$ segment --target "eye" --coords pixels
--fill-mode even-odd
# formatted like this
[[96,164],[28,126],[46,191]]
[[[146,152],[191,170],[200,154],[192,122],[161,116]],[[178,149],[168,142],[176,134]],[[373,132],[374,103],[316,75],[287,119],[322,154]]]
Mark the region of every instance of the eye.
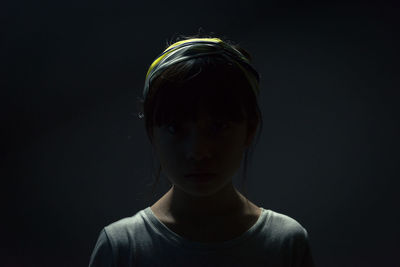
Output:
[[227,129],[231,127],[230,126],[229,122],[222,121],[220,120],[221,121],[216,121],[214,124],[214,126],[216,126],[214,129],[218,130],[216,131],[220,130],[222,131]]
[[[225,121],[219,120],[213,122],[210,127],[213,133],[218,132],[224,132],[224,131],[229,129],[230,127],[230,123]],[[182,127],[179,124],[179,123],[172,121],[174,122],[168,123],[165,127],[166,131],[173,135],[178,134],[182,131]]]
[[[176,122],[172,122],[170,123],[165,127],[167,131],[171,133],[171,134],[175,134],[179,129],[179,127],[178,127]],[[171,130],[172,128],[172,132]]]

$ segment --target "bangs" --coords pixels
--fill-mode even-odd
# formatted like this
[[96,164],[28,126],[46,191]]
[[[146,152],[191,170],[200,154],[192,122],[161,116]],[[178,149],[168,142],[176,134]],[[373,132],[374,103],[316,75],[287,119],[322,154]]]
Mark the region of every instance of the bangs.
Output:
[[219,60],[215,57],[202,57],[175,64],[161,74],[154,82],[152,86],[155,92],[154,112],[153,117],[155,125],[160,126],[173,121],[183,123],[190,121],[194,122],[197,121],[197,113],[200,109],[205,109],[208,115],[212,118],[221,119],[225,121],[240,122],[246,119],[245,102],[253,94],[252,89],[247,79],[240,69],[234,63],[228,62],[222,58]]

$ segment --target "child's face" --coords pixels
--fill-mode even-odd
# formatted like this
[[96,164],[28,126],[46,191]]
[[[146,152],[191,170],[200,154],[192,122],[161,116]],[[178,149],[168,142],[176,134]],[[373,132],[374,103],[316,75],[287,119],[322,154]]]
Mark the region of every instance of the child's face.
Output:
[[[189,122],[182,125],[176,124],[162,125],[159,127],[154,127],[154,138],[153,143],[155,151],[160,161],[163,173],[165,174],[173,185],[191,195],[198,196],[207,196],[215,193],[228,184],[232,182],[232,178],[240,166],[244,150],[250,143],[254,135],[254,131],[247,132],[247,125],[246,121],[238,123],[220,121],[216,118],[212,117],[202,110],[199,110],[198,122]],[[215,175],[208,179],[205,183],[190,177],[185,177],[187,174],[200,171],[215,173]]]

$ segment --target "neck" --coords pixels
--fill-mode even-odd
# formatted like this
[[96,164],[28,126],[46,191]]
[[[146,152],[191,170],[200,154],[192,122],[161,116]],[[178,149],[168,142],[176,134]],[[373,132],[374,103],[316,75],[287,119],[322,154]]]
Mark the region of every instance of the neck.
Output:
[[196,197],[188,194],[179,189],[174,186],[158,201],[161,208],[168,216],[178,221],[197,221],[195,222],[207,221],[211,217],[219,219],[232,218],[241,214],[243,214],[245,208],[248,203],[246,203],[247,199],[236,190],[232,184],[230,184],[219,192],[210,196],[204,197]]

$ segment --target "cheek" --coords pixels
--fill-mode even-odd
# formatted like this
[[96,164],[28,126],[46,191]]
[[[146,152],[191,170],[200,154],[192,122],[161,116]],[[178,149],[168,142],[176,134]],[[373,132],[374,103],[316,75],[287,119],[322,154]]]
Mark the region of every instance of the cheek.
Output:
[[241,149],[235,146],[236,147],[232,146],[227,150],[226,149],[222,156],[222,162],[226,163],[224,164],[231,167],[235,166],[240,165],[241,160],[243,156],[243,153]]
[[158,143],[157,142],[156,152],[160,165],[161,163],[162,171],[165,173],[172,173],[176,172],[179,167],[183,164],[178,162],[181,157],[179,154],[179,148],[176,146],[172,145],[169,143],[163,143],[160,139]]
[[215,156],[219,159],[220,163],[228,168],[230,168],[240,166],[244,151],[245,148],[240,144],[241,140],[237,139],[234,141],[220,144],[219,149],[216,150],[216,152]]
[[170,166],[174,166],[176,164],[175,162],[177,158],[176,153],[176,148],[171,147],[164,145],[165,146],[162,145],[158,147],[157,152],[158,158],[160,162],[162,165],[163,169],[165,169]]

